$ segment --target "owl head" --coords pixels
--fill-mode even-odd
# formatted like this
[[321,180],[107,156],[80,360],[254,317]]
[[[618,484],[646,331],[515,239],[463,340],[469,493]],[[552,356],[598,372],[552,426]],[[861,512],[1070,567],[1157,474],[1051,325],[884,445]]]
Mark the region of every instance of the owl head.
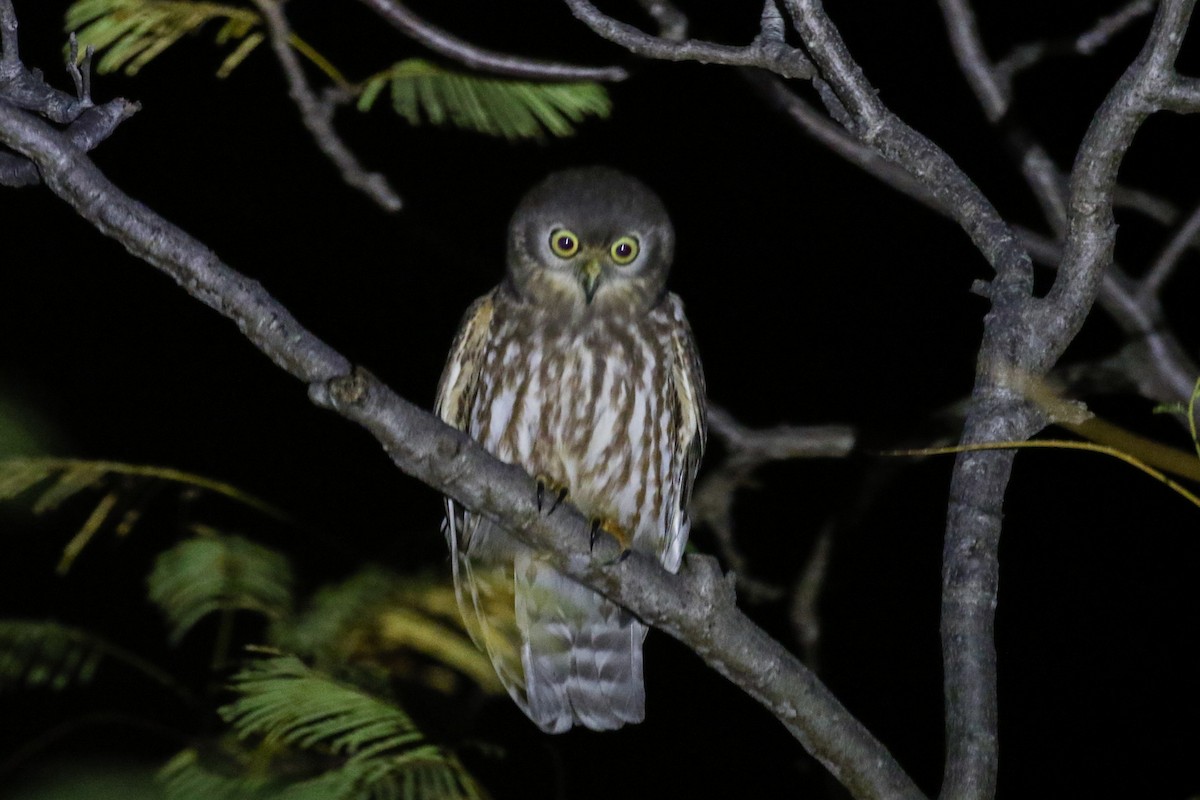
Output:
[[574,311],[626,309],[635,312],[648,310],[662,298],[673,255],[674,233],[668,214],[657,195],[636,179],[612,168],[595,166],[555,172],[531,189],[521,200],[509,225],[507,282],[523,299],[546,307]]

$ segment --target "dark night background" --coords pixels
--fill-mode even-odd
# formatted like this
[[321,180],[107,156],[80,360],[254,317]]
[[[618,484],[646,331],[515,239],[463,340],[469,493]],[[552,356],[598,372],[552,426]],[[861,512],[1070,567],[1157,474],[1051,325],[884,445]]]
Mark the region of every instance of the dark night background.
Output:
[[[448,2],[412,4],[429,19],[472,41],[516,53],[636,67],[632,79],[612,87],[613,119],[586,123],[573,139],[514,145],[455,130],[406,126],[381,104],[368,116],[344,109],[336,124],[367,167],[385,173],[407,202],[404,212],[390,217],[342,183],[303,129],[265,46],[224,82],[212,76],[224,56],[208,30],[173,47],[135,77],[97,76],[95,98],[128,97],[144,105],[93,157],[120,187],[210,246],[230,266],[260,281],[310,329],[414,401],[428,406],[462,310],[500,278],[506,221],[521,192],[553,168],[602,161],[639,175],[665,198],[680,241],[671,287],[685,299],[704,359],[711,398],[749,425],[839,422],[859,427],[867,450],[920,439],[934,413],[969,393],[986,303],[968,289],[990,270],[962,232],[824,150],[759,101],[731,68],[634,61],[589,33],[559,2]],[[437,494],[397,472],[368,434],[308,404],[303,387],[270,364],[227,322],[81,221],[43,187],[0,191],[0,398],[40,428],[47,453],[176,467],[225,480],[285,508],[304,524],[291,529],[221,505],[208,514],[289,553],[309,589],[373,560],[404,570],[446,569]],[[1019,454],[1006,508],[998,629],[1002,797],[1186,797],[1200,794],[1200,658],[1196,654],[1200,510],[1113,458],[1039,450]],[[841,520],[823,604],[822,676],[928,793],[938,791],[942,742],[938,619],[940,546],[951,457],[887,466],[887,479],[864,507],[860,488],[879,460],[867,456],[771,466],[737,504],[740,540],[760,578],[790,584],[828,518]],[[543,737],[504,699],[449,735],[504,744],[506,758],[471,760],[497,797],[840,796],[823,771],[768,713],[666,636],[653,634],[647,644],[648,722],[617,733]],[[92,627],[184,671],[206,651],[201,644],[168,651],[161,622],[144,601],[143,578],[154,554],[178,536],[169,496],[128,541],[101,535],[64,579],[53,574],[58,551],[87,513],[87,501],[35,520],[13,508],[1,513],[0,611]],[[890,108],[947,150],[1010,220],[1039,227],[1036,208],[952,60],[935,2],[827,3],[828,11]],[[165,760],[196,728],[185,712],[114,666],[88,691],[0,698],[0,797],[50,760],[86,753]],[[1018,111],[1061,165],[1068,165],[1096,106],[1139,48],[1149,24],[1142,20],[1095,57],[1053,59],[1017,81]],[[288,6],[294,28],[354,77],[422,52],[357,5],[296,0]],[[1192,208],[1200,174],[1196,121],[1162,114],[1142,128],[1121,177]],[[1119,2],[979,0],[980,21],[993,57],[1026,40],[1070,36]],[[66,89],[60,54],[62,1],[16,0],[23,58]],[[1186,450],[1184,430],[1139,398],[1087,398],[1103,416]],[[737,44],[756,30],[758,4],[692,4],[693,35]],[[1200,340],[1195,254],[1167,288],[1170,322],[1193,355]],[[154,720],[177,735],[128,724],[82,727],[53,739],[32,759],[5,760],[19,745],[79,715],[120,710]],[[1167,233],[1139,216],[1123,212],[1117,257],[1134,270],[1148,265]],[[1118,329],[1097,310],[1065,361],[1099,358],[1121,345]],[[748,609],[773,634],[792,644],[782,603]],[[1180,65],[1189,75],[1200,72],[1195,41]],[[640,22],[633,4],[610,4],[610,13]],[[702,551],[714,546],[703,528],[692,537]]]

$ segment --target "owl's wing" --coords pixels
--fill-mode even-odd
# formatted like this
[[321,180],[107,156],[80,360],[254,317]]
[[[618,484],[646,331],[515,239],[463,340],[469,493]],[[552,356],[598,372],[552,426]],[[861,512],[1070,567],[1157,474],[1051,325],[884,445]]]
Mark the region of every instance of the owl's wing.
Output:
[[[439,384],[434,411],[447,424],[468,433],[494,311],[493,294],[489,293],[479,298],[468,308],[458,330]],[[456,593],[464,621],[472,638],[480,647],[484,647],[486,637],[481,629],[477,612],[467,613],[470,608],[479,609],[480,603],[474,596],[470,607],[463,600],[463,562],[471,530],[479,526],[479,519],[471,517],[463,506],[449,498],[445,498],[446,515],[444,530],[450,550]]]
[[675,446],[679,459],[679,468],[673,477],[676,482],[674,497],[678,498],[679,506],[668,517],[668,528],[661,561],[672,573],[678,569],[690,528],[687,507],[691,498],[692,488],[705,446],[707,434],[707,399],[704,375],[690,326],[683,314],[682,302],[672,295],[675,306],[675,323],[672,333],[673,356],[672,375],[677,405],[675,416]]
[[440,381],[434,411],[441,419],[459,430],[468,431],[473,402],[475,396],[494,311],[493,294],[489,293],[477,299],[468,309],[460,325]]
[[[528,710],[520,648],[521,636],[515,617],[515,589],[514,562],[523,546],[491,522],[472,513],[448,497],[444,530],[450,550],[456,597],[465,626],[476,645],[489,654],[502,684],[521,708]],[[440,382],[434,412],[451,426],[468,433],[478,396],[482,370],[494,314],[494,293],[480,298],[467,310],[454,342]]]

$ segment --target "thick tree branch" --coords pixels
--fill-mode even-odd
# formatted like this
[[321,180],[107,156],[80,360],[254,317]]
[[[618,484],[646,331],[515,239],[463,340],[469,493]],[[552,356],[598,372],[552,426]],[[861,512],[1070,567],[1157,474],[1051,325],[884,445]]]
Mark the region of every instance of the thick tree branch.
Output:
[[334,107],[330,98],[319,99],[309,87],[301,65],[289,43],[290,30],[280,3],[275,0],[252,0],[264,19],[272,50],[287,81],[290,96],[300,113],[302,121],[313,137],[318,147],[335,165],[346,183],[362,192],[387,212],[395,212],[401,209],[402,201],[381,173],[365,171],[351,151],[338,135],[332,124]]
[[1152,111],[1167,108],[1180,110],[1173,104],[1172,91],[1182,80],[1174,73],[1174,65],[1195,0],[1162,0],[1145,46],[1106,98],[1089,127],[1073,166],[1069,205],[1071,213],[1063,257],[1056,280],[1035,322],[1045,326],[1048,339],[1067,344],[1081,325],[1106,268],[1111,261],[1116,232],[1112,204],[1118,170],[1138,128]]
[[540,80],[571,81],[586,80],[610,82],[623,80],[628,77],[627,71],[620,67],[586,67],[544,60],[532,59],[488,50],[466,42],[420,18],[397,0],[360,0],[368,7],[398,30],[431,50],[471,68],[513,77]]
[[[1140,296],[1138,286],[1115,261],[1104,274],[1097,301],[1129,337],[1129,342],[1112,366],[1120,368],[1142,396],[1164,404],[1184,402],[1189,397],[1200,368],[1186,352],[1178,340],[1165,326],[1165,316],[1158,296]],[[1062,258],[1062,244],[1028,229],[1018,228],[1017,232],[1034,257],[1041,263],[1055,268]]]
[[807,668],[736,609],[732,590],[711,558],[690,557],[678,575],[670,575],[651,559],[636,554],[617,565],[601,566],[614,559],[616,545],[602,540],[595,555],[589,552],[589,522],[573,508],[563,508],[552,517],[543,517],[536,508],[533,480],[519,468],[499,462],[468,437],[401,398],[309,332],[255,282],[232,270],[199,242],[119,191],[66,136],[35,116],[7,104],[0,104],[0,141],[37,164],[48,187],[103,233],[121,242],[129,251],[173,277],[188,293],[236,322],[244,334],[275,363],[308,385],[311,400],[367,427],[401,469],[501,524],[530,545],[547,554],[562,571],[603,592],[696,650],[712,666],[762,703],[859,798],[921,798],[921,793],[886,751],[838,702]]

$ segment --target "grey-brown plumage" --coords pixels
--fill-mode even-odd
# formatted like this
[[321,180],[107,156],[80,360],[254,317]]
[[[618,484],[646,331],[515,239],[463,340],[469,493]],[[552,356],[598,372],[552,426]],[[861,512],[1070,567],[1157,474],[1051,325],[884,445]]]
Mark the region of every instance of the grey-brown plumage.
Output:
[[[686,506],[705,439],[705,392],[701,368],[680,300],[664,288],[673,255],[674,233],[661,200],[640,182],[612,169],[596,167],[555,173],[533,188],[520,203],[509,226],[507,272],[501,284],[475,302],[465,316],[441,380],[436,411],[447,423],[466,431],[498,457],[566,490],[582,512],[627,535],[633,549],[656,556],[671,572],[678,569],[689,528]],[[545,731],[562,732],[577,723],[601,731],[644,719],[642,645],[647,628],[624,609],[562,574],[503,529],[447,501],[447,529],[460,608],[475,642],[489,654],[501,680],[522,710]]]

